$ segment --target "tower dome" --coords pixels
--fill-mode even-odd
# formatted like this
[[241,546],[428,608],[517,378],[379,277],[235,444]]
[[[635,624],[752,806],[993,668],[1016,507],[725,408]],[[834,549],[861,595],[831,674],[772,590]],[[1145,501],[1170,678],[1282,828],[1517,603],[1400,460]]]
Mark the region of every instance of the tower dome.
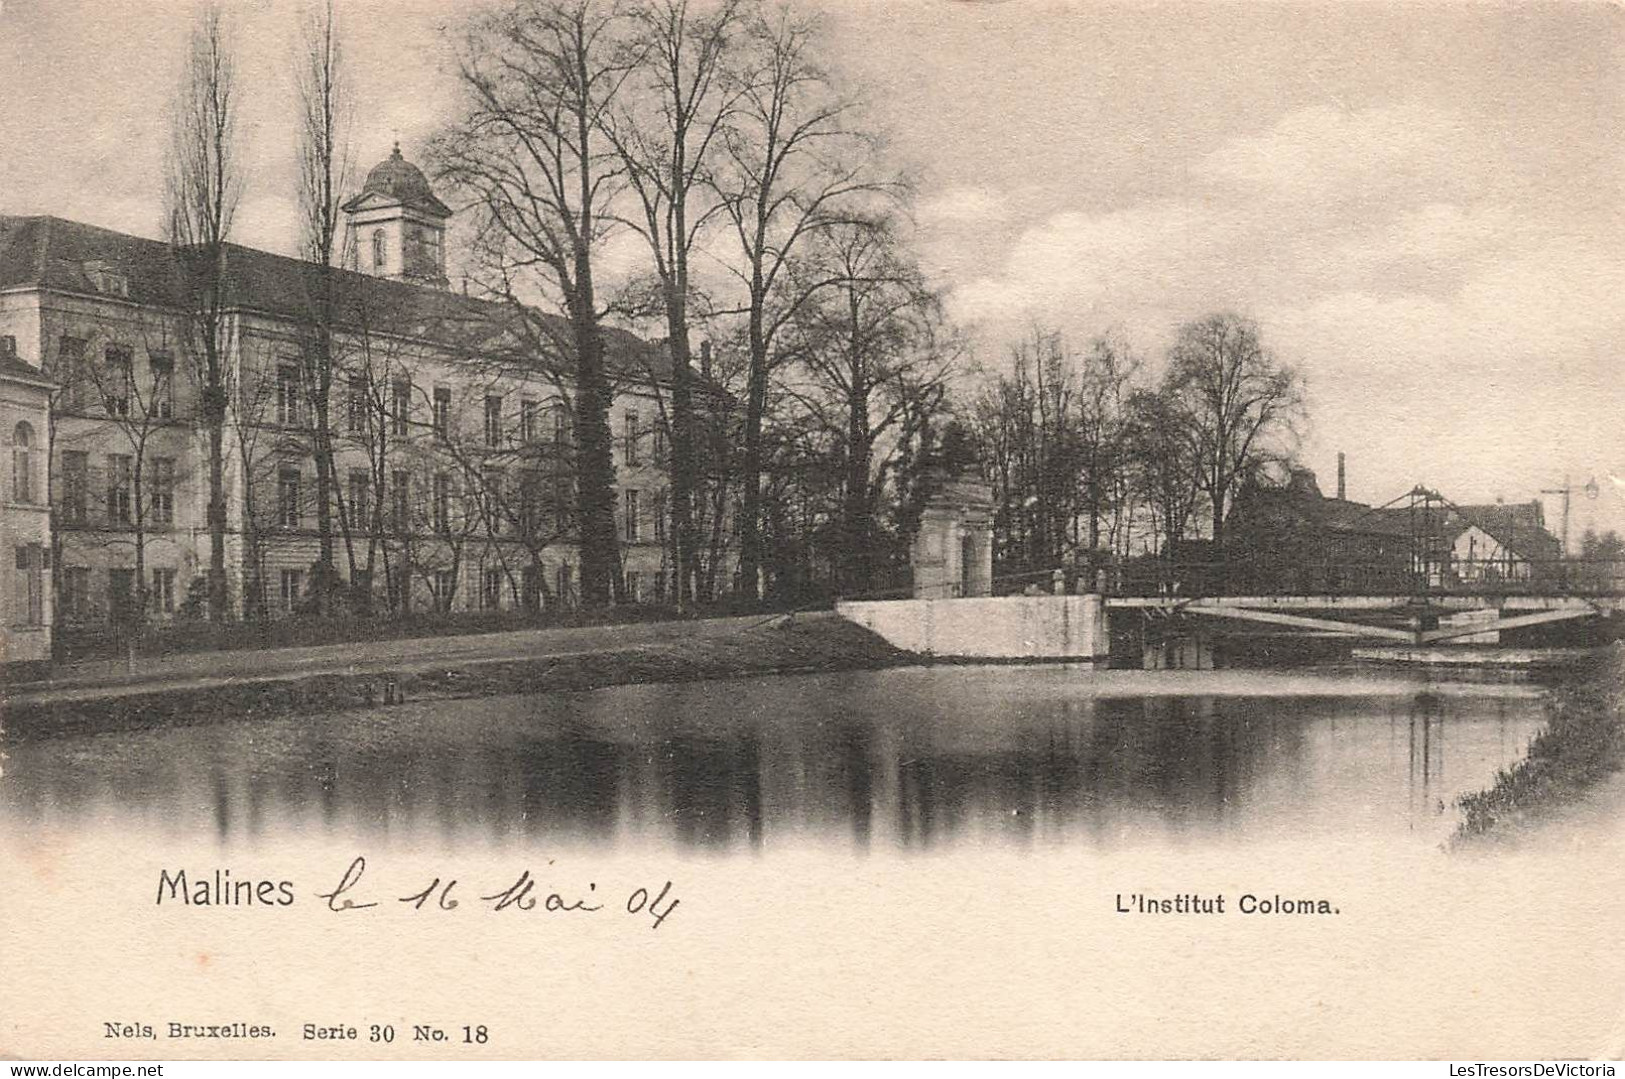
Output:
[[363,193],[375,193],[389,196],[402,202],[432,195],[432,191],[422,170],[406,160],[402,154],[397,142],[390,156],[373,168],[369,173],[362,188]]
[[377,195],[402,204],[422,206],[427,209],[449,212],[435,195],[427,178],[420,168],[404,158],[397,141],[390,156],[370,170],[362,187],[361,196]]

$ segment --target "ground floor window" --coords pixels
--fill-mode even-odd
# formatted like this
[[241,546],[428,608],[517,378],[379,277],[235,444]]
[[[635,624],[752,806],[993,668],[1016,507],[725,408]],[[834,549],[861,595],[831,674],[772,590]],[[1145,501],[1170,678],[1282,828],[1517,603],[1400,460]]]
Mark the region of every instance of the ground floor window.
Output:
[[134,596],[135,584],[134,570],[127,568],[109,569],[109,587],[108,608],[111,621],[117,624],[124,624],[131,621],[135,606]]
[[640,572],[633,570],[627,570],[624,577],[624,597],[626,602],[635,604],[642,601],[642,584]]
[[542,609],[542,576],[538,565],[531,563],[523,567],[521,577],[521,600],[525,609],[533,612]]
[[481,605],[483,610],[499,610],[502,606],[501,602],[504,580],[504,572],[499,566],[484,569],[482,584]]
[[65,567],[62,572],[59,602],[59,616],[67,620],[76,621],[83,620],[89,612],[90,596],[90,570],[86,567]]
[[572,566],[567,563],[561,563],[558,567],[556,573],[556,595],[561,604],[568,605],[571,601],[573,595],[572,576]]
[[18,621],[24,624],[33,626],[42,625],[44,621],[44,572],[47,562],[47,557],[42,544],[32,544],[15,547],[15,559],[17,579]]
[[280,574],[280,609],[287,612],[294,612],[297,608],[302,594],[303,582],[303,571],[295,569],[283,569]]
[[453,573],[449,570],[435,570],[430,579],[431,592],[434,602],[435,610],[443,613],[450,611],[455,594]]
[[169,568],[153,568],[152,573],[152,584],[150,601],[152,612],[162,614],[172,614],[175,609],[175,590],[176,570]]

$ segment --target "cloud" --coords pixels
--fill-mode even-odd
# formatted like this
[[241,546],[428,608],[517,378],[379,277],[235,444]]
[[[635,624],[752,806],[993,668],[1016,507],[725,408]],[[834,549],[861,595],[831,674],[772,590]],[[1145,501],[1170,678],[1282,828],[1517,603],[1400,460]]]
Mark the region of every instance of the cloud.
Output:
[[916,217],[923,226],[975,227],[1004,222],[1012,215],[1009,197],[982,187],[956,187],[925,201],[917,208]]
[[1453,189],[1457,178],[1473,173],[1488,150],[1455,113],[1412,101],[1359,109],[1317,105],[1288,113],[1263,132],[1234,137],[1203,158],[1196,173],[1217,187],[1248,190],[1275,198],[1302,199],[1376,198],[1393,189],[1424,186],[1436,192]]

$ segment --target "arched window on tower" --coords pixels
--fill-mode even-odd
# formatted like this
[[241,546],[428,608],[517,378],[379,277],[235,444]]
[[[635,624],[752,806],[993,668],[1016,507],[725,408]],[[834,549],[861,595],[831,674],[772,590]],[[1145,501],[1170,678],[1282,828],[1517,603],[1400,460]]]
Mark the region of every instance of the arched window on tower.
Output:
[[385,237],[383,229],[376,229],[372,235],[372,257],[375,270],[383,270],[385,263]]
[[20,422],[15,427],[13,439],[13,502],[32,504],[34,500],[34,486],[32,449],[33,433],[31,425],[26,422]]

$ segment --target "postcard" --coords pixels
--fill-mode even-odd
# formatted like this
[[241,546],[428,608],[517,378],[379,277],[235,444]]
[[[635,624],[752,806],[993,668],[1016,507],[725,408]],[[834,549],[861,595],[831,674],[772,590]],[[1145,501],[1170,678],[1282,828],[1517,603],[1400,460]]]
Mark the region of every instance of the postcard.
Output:
[[0,577],[0,1057],[27,1061],[927,1058],[1608,1060],[1625,1051],[1625,435],[1622,15],[1615,5],[1081,3],[815,0],[3,0],[0,25],[0,436],[10,440],[0,522],[15,570]]

